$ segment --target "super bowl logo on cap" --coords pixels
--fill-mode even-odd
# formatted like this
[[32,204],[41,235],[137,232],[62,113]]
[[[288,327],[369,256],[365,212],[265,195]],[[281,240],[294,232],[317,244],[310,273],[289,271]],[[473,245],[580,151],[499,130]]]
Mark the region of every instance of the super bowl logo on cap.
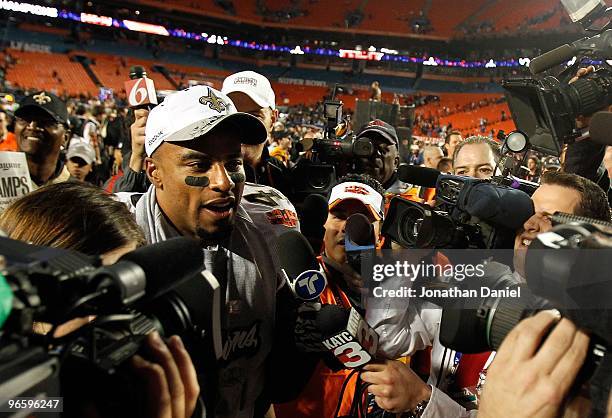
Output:
[[258,86],[257,85],[257,80],[253,78],[247,77],[238,77],[234,80],[234,84],[248,84],[253,86],[254,87]]
[[43,105],[52,101],[52,99],[51,97],[46,95],[45,92],[42,92],[38,94],[33,96],[32,96],[34,101],[36,101],[39,105]]
[[358,186],[352,185],[348,186],[346,186],[345,191],[345,192],[350,193],[365,195],[369,195],[370,194],[368,190],[366,188]]
[[376,119],[378,120],[374,120],[370,122],[369,122],[367,126],[370,127],[378,126],[381,127],[385,127],[385,125],[383,121]]
[[209,88],[208,91],[208,95],[200,97],[199,102],[204,105],[208,105],[211,110],[215,110],[219,113],[225,112],[227,108],[227,104],[220,98],[214,94],[213,90]]
[[301,273],[292,284],[294,290],[294,294],[299,298],[303,300],[313,300],[320,296],[327,285],[326,277],[320,271],[314,270],[308,270]]

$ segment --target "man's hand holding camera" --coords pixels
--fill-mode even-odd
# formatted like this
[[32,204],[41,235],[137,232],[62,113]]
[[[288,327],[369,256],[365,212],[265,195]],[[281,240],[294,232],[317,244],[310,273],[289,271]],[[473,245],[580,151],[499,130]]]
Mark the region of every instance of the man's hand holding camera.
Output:
[[478,417],[483,418],[527,417],[532,418],[544,418],[557,416],[580,368],[585,360],[589,343],[589,337],[569,320],[563,319],[550,311],[543,311],[530,318],[524,320],[510,332],[502,344],[487,374],[487,379],[482,396]]

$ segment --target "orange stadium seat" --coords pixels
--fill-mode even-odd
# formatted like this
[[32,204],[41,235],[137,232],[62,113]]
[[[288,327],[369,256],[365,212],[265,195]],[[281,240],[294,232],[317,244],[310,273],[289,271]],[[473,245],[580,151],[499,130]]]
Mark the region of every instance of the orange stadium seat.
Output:
[[390,0],[386,1],[369,1],[364,10],[365,17],[358,29],[385,31],[399,33],[407,33],[411,32],[410,25],[411,20],[418,15],[425,5],[425,0]]
[[[55,92],[58,94],[66,93],[71,95],[86,94],[97,94],[98,88],[87,74],[81,64],[75,62],[71,62],[69,56],[64,54],[51,54],[35,52],[26,52],[15,50],[10,50],[11,55],[17,59],[16,65],[9,69],[7,73],[7,79],[14,84],[22,87],[43,89]],[[52,76],[55,71],[56,77]]]

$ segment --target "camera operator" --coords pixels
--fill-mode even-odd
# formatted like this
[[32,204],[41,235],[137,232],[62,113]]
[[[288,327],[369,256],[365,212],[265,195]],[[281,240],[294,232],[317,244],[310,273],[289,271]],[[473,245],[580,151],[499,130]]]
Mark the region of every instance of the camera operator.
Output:
[[[364,309],[361,299],[362,284],[359,272],[355,271],[348,262],[345,246],[347,220],[351,215],[360,214],[366,216],[373,226],[374,240],[377,242],[383,217],[384,191],[380,183],[368,175],[356,174],[348,174],[340,179],[331,191],[328,201],[329,211],[324,227],[324,251],[319,261],[326,273],[328,285],[320,296],[322,304],[339,305],[347,309],[353,307],[363,313]],[[302,418],[310,417],[333,418],[342,388],[343,384],[350,374],[350,370],[346,369],[335,370],[327,366],[326,362],[320,361],[312,377],[298,399],[292,402],[275,405],[276,414],[280,418]],[[349,413],[355,390],[355,378],[347,384],[339,413],[343,417]],[[386,369],[382,365],[381,370]]]
[[478,418],[533,418],[558,417],[564,409],[566,398],[586,357],[589,343],[589,336],[579,329],[569,320],[560,318],[559,314],[552,311],[542,311],[531,317],[523,320],[508,334],[497,352],[495,359],[487,373],[487,383],[484,388],[478,413]]
[[495,173],[495,168],[500,158],[500,149],[498,144],[494,141],[487,137],[479,136],[471,136],[460,142],[456,145],[453,156],[453,174],[483,179],[489,179],[493,177]]
[[377,119],[365,125],[356,135],[356,139],[364,138],[368,138],[374,146],[374,153],[368,158],[362,157],[357,160],[358,166],[360,168],[359,173],[368,175],[380,182],[385,190],[385,198],[387,202],[393,197],[397,195],[410,195],[414,194],[412,185],[402,182],[397,175],[400,160],[399,153],[399,140],[395,129],[387,123]]
[[[36,245],[75,250],[87,255],[100,256],[103,265],[114,264],[120,257],[145,243],[144,235],[124,204],[116,201],[100,189],[83,183],[67,182],[41,188],[13,202],[0,216],[0,227],[9,237]],[[168,418],[188,418],[192,416],[198,399],[199,388],[193,364],[179,337],[173,336],[165,342],[155,333],[148,336],[147,344],[148,357],[137,355],[132,358],[132,371],[137,378],[142,379],[142,389],[147,395],[147,417]],[[67,392],[64,407],[66,412],[70,411],[81,416],[104,416],[104,394],[114,388],[96,388],[96,383],[88,380],[89,376],[83,375],[78,382],[62,382],[78,388],[79,393]],[[54,336],[59,337],[67,335],[89,322],[92,318],[76,318],[58,326]],[[50,324],[35,323],[35,333],[48,333],[51,328]]]
[[[390,342],[394,343],[392,347],[394,355],[412,355],[416,347],[428,338],[433,341],[431,356],[430,374],[428,382],[432,387],[432,395],[421,417],[462,417],[475,416],[459,405],[469,399],[477,400],[478,389],[486,385],[485,375],[489,365],[502,363],[496,367],[504,371],[506,366],[492,353],[472,354],[463,354],[444,348],[439,341],[438,336],[439,316],[432,315],[432,310],[415,303],[403,312],[389,312],[385,319],[369,317],[370,325],[382,324]],[[524,281],[524,265],[525,253],[529,245],[538,233],[549,231],[552,227],[548,216],[558,211],[610,221],[611,212],[604,193],[595,183],[574,174],[550,172],[543,175],[541,184],[532,197],[535,213],[524,225],[523,229],[517,232],[515,243],[515,280]],[[496,268],[486,273],[498,277],[506,277],[512,279],[512,272],[507,268]],[[421,328],[415,328],[415,316],[421,316],[425,325],[424,329],[431,331],[431,325],[435,326],[435,331],[429,335],[423,333]],[[514,350],[526,349],[527,342],[517,340],[513,347]],[[563,396],[562,387],[559,391],[559,396]],[[476,402],[470,401],[472,407],[476,406]],[[501,411],[498,416],[504,416],[505,411]],[[422,390],[415,389],[412,395]],[[415,329],[420,331],[413,336]],[[550,344],[556,344],[554,338]],[[529,374],[520,374],[522,378]],[[507,368],[509,374],[513,369]],[[380,345],[384,348],[382,339]]]
[[[258,145],[266,141],[267,131],[261,120],[249,114],[237,112],[231,100],[222,93],[210,87],[197,86],[169,95],[161,104],[150,111],[145,130],[146,172],[152,184],[145,194],[126,194],[121,197],[132,207],[149,243],[160,242],[175,236],[188,236],[201,241],[205,257],[205,265],[224,285],[223,291],[226,295],[226,306],[222,315],[225,335],[223,355],[218,367],[219,381],[203,385],[208,410],[217,417],[254,417],[255,403],[266,384],[278,383],[279,387],[274,395],[281,397],[297,382],[270,382],[265,379],[265,368],[272,345],[277,311],[281,293],[287,290],[282,284],[268,231],[264,232],[251,218],[241,201],[245,180],[240,144]],[[202,369],[202,378],[206,380],[207,371]],[[206,353],[190,353],[198,356]]]
[[35,189],[45,185],[67,181],[70,175],[60,155],[62,146],[66,144],[68,135],[67,119],[68,115],[65,103],[56,96],[44,91],[40,91],[27,96],[19,102],[19,107],[15,112],[15,133],[18,151],[25,152],[30,175]]
[[524,266],[526,252],[532,240],[540,233],[549,231],[552,227],[549,216],[558,211],[608,222],[611,222],[611,210],[605,194],[601,188],[591,181],[575,174],[560,172],[545,172],[541,178],[541,184],[531,197],[534,204],[535,213],[524,225],[522,230],[518,231],[515,241],[514,267],[517,274],[524,280],[525,275]]

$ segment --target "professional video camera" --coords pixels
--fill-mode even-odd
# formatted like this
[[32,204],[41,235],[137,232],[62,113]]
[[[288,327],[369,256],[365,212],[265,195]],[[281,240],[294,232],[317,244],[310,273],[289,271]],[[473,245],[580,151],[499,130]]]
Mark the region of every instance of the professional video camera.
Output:
[[[80,416],[84,402],[92,402],[103,416],[126,417],[144,416],[142,394],[137,391],[127,370],[126,360],[141,351],[145,337],[156,329],[162,336],[179,335],[187,346],[201,353],[216,353],[207,360],[202,355],[200,366],[215,362],[221,353],[219,284],[211,273],[203,270],[203,254],[197,242],[186,238],[178,238],[138,249],[125,255],[115,264],[102,267],[98,259],[72,251],[34,246],[6,238],[0,238],[0,253],[7,264],[0,279],[10,291],[0,292],[1,306],[10,308],[10,314],[2,326],[2,314],[0,319],[0,384],[3,389],[0,395],[0,406],[19,396],[35,396],[45,392],[50,396],[61,394],[64,398],[64,416]],[[55,337],[58,326],[73,319],[96,315],[94,320],[66,335]],[[34,322],[50,324],[52,330],[44,335],[34,332]],[[217,301],[212,308],[202,300]]]
[[395,196],[391,201],[388,212],[382,228],[382,233],[405,248],[512,248],[516,231],[533,213],[533,204],[528,194],[515,188],[490,181],[468,177],[442,174],[436,170],[402,164],[397,172],[402,181],[419,179],[416,184],[436,188],[436,208]]
[[292,199],[300,203],[308,195],[314,193],[326,195],[335,184],[338,178],[350,172],[355,172],[355,160],[359,158],[370,158],[374,152],[374,144],[366,137],[356,139],[351,129],[350,118],[342,116],[343,103],[335,98],[337,90],[341,87],[336,85],[332,93],[330,100],[326,100],[323,105],[326,124],[323,138],[303,139],[301,145],[303,151],[309,151],[310,158],[301,158],[292,171],[293,185]]
[[[611,257],[603,252],[612,250],[612,224],[578,216],[556,213],[550,218],[554,226],[550,232],[540,234],[530,245],[527,251],[525,268],[527,284],[519,285],[510,277],[503,276],[487,282],[480,280],[464,281],[455,285],[464,290],[479,289],[483,286],[492,289],[520,289],[518,298],[497,296],[448,300],[444,302],[440,331],[440,340],[444,346],[465,353],[476,353],[498,349],[507,334],[523,319],[545,309],[556,309],[579,326],[591,332],[591,343],[587,359],[578,379],[579,385],[592,376],[590,381],[592,400],[607,400],[610,387],[610,355],[606,353],[612,342],[612,319],[610,305],[612,300]],[[605,414],[606,403],[597,407]],[[606,367],[598,367],[604,362],[608,362]]]
[[[581,22],[587,30],[599,32],[594,36],[586,37],[569,44],[565,44],[530,61],[530,70],[534,75],[575,58],[575,62],[556,77],[551,75],[538,80],[530,78],[503,80],[502,83],[515,125],[528,136],[535,150],[548,154],[559,156],[564,144],[572,142],[584,134],[583,129],[576,124],[577,116],[587,116],[605,108],[612,103],[612,69],[607,62],[612,56],[612,31],[609,18],[612,14],[602,3],[591,2],[594,8],[590,9],[581,2],[567,0],[563,2],[573,20]],[[574,75],[584,59],[590,59],[589,63],[602,64],[598,70],[570,84],[567,83]],[[600,28],[593,28],[591,24],[599,19],[607,19],[607,24]]]

